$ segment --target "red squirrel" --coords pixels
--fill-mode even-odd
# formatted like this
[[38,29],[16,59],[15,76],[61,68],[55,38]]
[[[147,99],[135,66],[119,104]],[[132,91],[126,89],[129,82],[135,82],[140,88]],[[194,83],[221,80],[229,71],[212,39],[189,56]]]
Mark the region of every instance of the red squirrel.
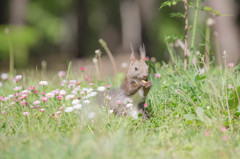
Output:
[[141,56],[140,60],[135,59],[133,48],[131,54],[130,61],[130,65],[128,71],[124,80],[123,81],[119,90],[110,90],[109,93],[111,99],[109,102],[110,109],[116,114],[127,115],[129,115],[136,119],[138,118],[138,114],[142,114],[144,119],[146,119],[150,117],[144,112],[144,108],[145,98],[147,95],[151,86],[152,86],[152,82],[151,81],[147,81],[148,77],[148,66],[145,61],[146,52],[144,46],[141,46],[139,50]]

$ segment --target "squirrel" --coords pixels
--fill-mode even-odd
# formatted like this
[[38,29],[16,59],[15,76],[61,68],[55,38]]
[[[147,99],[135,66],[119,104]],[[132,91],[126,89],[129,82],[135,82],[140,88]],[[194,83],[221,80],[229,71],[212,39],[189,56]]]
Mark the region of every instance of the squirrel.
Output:
[[149,116],[144,110],[145,97],[146,97],[152,84],[152,82],[151,81],[147,81],[148,77],[148,66],[145,61],[146,51],[144,45],[143,45],[139,47],[140,55],[140,60],[137,60],[135,56],[134,55],[134,51],[131,46],[132,51],[130,59],[130,65],[127,73],[125,78],[122,83],[119,90],[110,90],[109,93],[111,100],[109,101],[109,105],[110,109],[114,112],[114,114],[126,115],[130,115],[134,118],[138,119],[138,114],[142,114],[144,120],[149,118]]

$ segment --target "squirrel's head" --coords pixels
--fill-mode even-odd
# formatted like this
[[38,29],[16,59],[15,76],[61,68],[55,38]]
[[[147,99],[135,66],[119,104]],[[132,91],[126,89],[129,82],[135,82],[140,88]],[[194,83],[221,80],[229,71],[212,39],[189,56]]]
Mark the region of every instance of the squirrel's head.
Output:
[[132,51],[130,59],[130,66],[128,72],[128,74],[127,74],[129,78],[140,81],[141,80],[146,80],[148,77],[148,66],[145,61],[146,52],[145,49],[144,45],[140,47],[139,52],[140,50],[140,55],[141,59],[139,60],[138,60],[135,58],[133,49],[131,47]]

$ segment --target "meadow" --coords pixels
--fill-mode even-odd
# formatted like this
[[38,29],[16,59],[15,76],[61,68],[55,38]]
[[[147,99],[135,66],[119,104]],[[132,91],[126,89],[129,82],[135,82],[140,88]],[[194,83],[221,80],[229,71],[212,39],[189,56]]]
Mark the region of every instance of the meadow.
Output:
[[184,71],[183,64],[179,59],[172,63],[148,62],[150,74],[149,79],[153,84],[147,97],[146,104],[147,111],[151,114],[151,118],[143,121],[140,115],[138,120],[128,116],[115,116],[111,110],[98,106],[95,96],[104,90],[107,94],[109,89],[118,88],[124,75],[120,74],[115,78],[108,78],[107,82],[89,79],[85,74],[89,70],[84,67],[75,72],[71,67],[66,71],[57,72],[50,76],[38,71],[26,71],[16,76],[12,77],[7,74],[1,74],[0,103],[1,112],[0,117],[0,158],[22,158],[26,159],[39,158],[49,159],[58,158],[153,158],[175,158],[182,159],[190,158],[219,159],[240,158],[239,131],[239,98],[238,94],[240,90],[238,67],[231,64],[227,66],[216,66],[208,69],[201,61]]

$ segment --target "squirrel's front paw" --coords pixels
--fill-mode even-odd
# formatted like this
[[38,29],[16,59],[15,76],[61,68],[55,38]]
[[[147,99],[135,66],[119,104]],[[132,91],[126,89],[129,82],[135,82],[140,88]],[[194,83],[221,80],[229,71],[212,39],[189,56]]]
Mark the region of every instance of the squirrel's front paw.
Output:
[[152,81],[148,81],[145,86],[145,88],[150,88],[152,85]]
[[140,85],[146,88],[148,88],[152,86],[152,82],[150,81],[147,82],[147,81],[142,80],[140,83]]

